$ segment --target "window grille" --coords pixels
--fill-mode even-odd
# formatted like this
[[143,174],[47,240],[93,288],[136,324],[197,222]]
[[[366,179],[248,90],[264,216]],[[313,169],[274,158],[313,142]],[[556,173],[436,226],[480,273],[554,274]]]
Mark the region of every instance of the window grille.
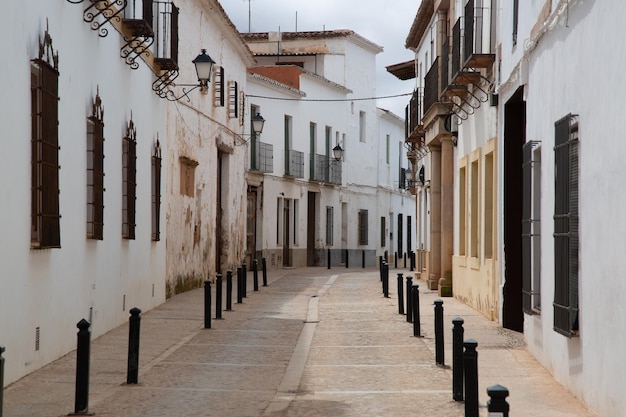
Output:
[[87,121],[87,238],[101,240],[103,239],[103,220],[104,198],[104,136],[103,109],[99,93],[97,93],[92,108],[92,114]]
[[368,245],[368,210],[363,209],[358,211],[358,239],[359,245]]
[[228,96],[229,112],[229,118],[238,118],[238,113],[239,109],[238,102],[238,83],[235,81],[229,81],[229,92]]
[[534,158],[535,154],[535,149],[539,146],[539,142],[535,141],[530,141],[523,146],[522,155],[523,196],[522,217],[522,286],[523,308],[524,312],[528,314],[536,314],[540,295],[538,286],[533,285],[534,280],[539,272],[538,265],[537,252],[536,248],[540,243],[540,226],[537,210],[533,210],[533,206],[537,203],[537,195],[534,189],[535,178],[540,162]]
[[152,234],[152,241],[160,241],[160,218],[161,196],[161,164],[162,164],[160,143],[157,137],[152,158]]
[[214,92],[214,106],[219,107],[224,107],[225,103],[224,68],[220,66],[214,69],[214,80],[213,84]]
[[131,114],[131,119],[128,125],[126,135],[123,139],[122,170],[122,178],[123,182],[122,187],[122,236],[127,239],[135,239],[136,193],[136,131]]
[[31,243],[33,248],[60,248],[59,175],[58,110],[58,55],[52,50],[52,40],[47,30],[40,44],[38,58],[32,61],[31,84],[31,124],[32,134],[31,145],[32,149],[31,162]]

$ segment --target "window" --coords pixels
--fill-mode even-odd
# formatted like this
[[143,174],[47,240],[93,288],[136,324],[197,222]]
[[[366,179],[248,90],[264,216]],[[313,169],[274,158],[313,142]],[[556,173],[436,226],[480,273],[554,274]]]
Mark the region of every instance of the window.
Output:
[[277,245],[282,245],[282,237],[283,215],[282,217],[283,211],[283,198],[278,198],[277,201],[276,225],[276,241]]
[[365,143],[366,141],[366,130],[365,132],[366,126],[366,113],[360,110],[359,115],[359,138],[360,142]]
[[459,255],[462,256],[466,255],[467,226],[466,199],[467,178],[466,173],[466,166],[461,166],[459,173]]
[[522,151],[523,157],[522,171],[523,179],[522,238],[522,279],[523,311],[528,314],[534,314],[540,311],[540,213],[540,171],[541,167],[539,142],[532,141],[525,144]]
[[358,213],[358,245],[368,245],[368,210],[361,209]]
[[333,246],[334,222],[334,207],[330,206],[326,206],[326,246]]
[[135,239],[135,216],[136,212],[135,208],[136,200],[136,130],[131,116],[126,135],[123,139],[122,170],[122,192],[123,196],[122,201],[122,236],[127,239]]
[[554,330],[568,337],[576,335],[578,331],[578,210],[578,117],[570,114],[555,123],[555,208],[554,212],[555,278],[554,313]]
[[493,250],[494,232],[494,184],[497,173],[494,170],[494,152],[491,152],[485,155],[485,184],[484,188],[485,192],[484,201],[484,254],[485,258],[492,259],[494,256]]
[[316,177],[316,148],[316,127],[317,127],[316,123],[310,122],[309,134],[310,138],[310,179],[315,181]]
[[292,172],[291,161],[292,137],[292,117],[285,114],[284,119],[284,144],[285,152],[284,167],[284,171],[285,175],[291,175]]
[[103,110],[99,93],[97,94],[92,107],[92,114],[87,120],[87,230],[87,238],[101,240],[103,239],[103,215],[104,179],[103,164],[104,160],[103,147],[104,142],[103,131],[104,127],[103,118]]
[[33,248],[60,248],[59,173],[58,114],[58,56],[52,49],[52,39],[46,30],[44,40],[40,42],[39,57],[32,61],[31,82],[31,127],[32,131],[31,148],[31,244]]
[[152,158],[152,234],[152,241],[160,241],[160,216],[161,194],[161,150],[159,141],[157,137]]
[[382,216],[381,219],[380,238],[380,242],[381,247],[385,247],[386,245],[386,217]]
[[191,197],[195,197],[195,170],[199,163],[187,157],[179,157],[180,165],[180,194],[185,195]]
[[225,103],[225,89],[224,82],[225,78],[224,68],[220,66],[215,68],[214,67],[213,78],[214,106],[217,107],[224,107]]
[[480,181],[479,174],[479,162],[477,158],[470,164],[470,210],[469,214],[470,230],[470,257],[479,258],[479,245],[478,241],[479,237],[479,188]]
[[239,106],[239,89],[237,81],[229,81],[229,88],[228,103],[229,107],[228,109],[230,118],[238,118]]

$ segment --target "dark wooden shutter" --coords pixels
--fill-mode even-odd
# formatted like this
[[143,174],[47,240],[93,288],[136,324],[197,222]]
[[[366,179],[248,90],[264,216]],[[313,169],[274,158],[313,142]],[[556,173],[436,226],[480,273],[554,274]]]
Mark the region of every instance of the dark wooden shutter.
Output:
[[178,31],[179,25],[178,27],[179,15],[179,10],[172,2],[171,27],[171,46],[170,44],[171,51],[171,55],[170,57],[176,67],[177,67],[178,55],[178,49],[179,35]]
[[161,152],[158,140],[157,140],[152,160],[152,241],[160,241],[160,216],[161,194],[161,166],[162,162],[161,157]]
[[554,323],[554,330],[567,336],[572,336],[578,329],[578,129],[577,118],[570,114],[555,123],[555,201],[554,224],[555,268]]

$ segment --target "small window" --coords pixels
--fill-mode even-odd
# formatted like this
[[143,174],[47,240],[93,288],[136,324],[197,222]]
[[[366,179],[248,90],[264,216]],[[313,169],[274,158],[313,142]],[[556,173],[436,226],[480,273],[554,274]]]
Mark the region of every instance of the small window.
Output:
[[127,239],[135,239],[136,191],[136,131],[131,114],[131,119],[128,126],[126,135],[123,139],[122,170],[123,170],[122,177],[123,182],[122,187],[122,236]]
[[358,213],[358,245],[368,245],[368,210],[361,209]]
[[87,120],[87,231],[87,238],[101,240],[103,239],[104,177],[104,156],[103,152],[104,146],[104,140],[103,133],[104,129],[103,116],[103,110],[99,93],[97,93],[92,108],[92,114]]
[[366,141],[366,113],[360,110],[359,115],[359,138],[360,142],[365,143]]
[[59,173],[58,109],[58,56],[52,49],[52,39],[46,30],[44,38],[40,43],[38,58],[32,61],[31,78],[31,127],[32,131],[31,148],[31,243],[33,248],[60,248]]
[[157,137],[155,144],[151,163],[152,167],[152,241],[160,241],[160,217],[161,195],[161,164],[162,164],[160,143]]
[[229,109],[229,118],[238,118],[239,112],[239,89],[237,81],[229,81],[229,93],[228,97]]
[[224,68],[220,66],[215,68],[213,73],[214,75],[213,85],[214,99],[214,107],[224,107],[225,101]]
[[199,163],[187,157],[179,157],[180,165],[180,194],[185,195],[191,197],[195,197],[195,170]]

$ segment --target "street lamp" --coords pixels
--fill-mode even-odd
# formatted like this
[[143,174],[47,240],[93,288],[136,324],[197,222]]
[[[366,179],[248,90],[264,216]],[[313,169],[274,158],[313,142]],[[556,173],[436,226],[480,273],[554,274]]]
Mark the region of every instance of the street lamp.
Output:
[[342,160],[343,154],[343,150],[339,144],[338,144],[332,149],[334,161],[338,162]]
[[[192,61],[196,70],[198,80],[198,84],[177,84],[172,82],[170,86],[177,86],[182,87],[183,93],[180,97],[176,97],[173,91],[168,88],[165,92],[159,94],[160,97],[165,98],[170,101],[177,101],[185,97],[190,101],[188,94],[199,87],[201,91],[206,91],[212,74],[212,70],[215,62],[206,52],[206,49],[202,49],[200,54]],[[188,90],[184,87],[194,87]]]

